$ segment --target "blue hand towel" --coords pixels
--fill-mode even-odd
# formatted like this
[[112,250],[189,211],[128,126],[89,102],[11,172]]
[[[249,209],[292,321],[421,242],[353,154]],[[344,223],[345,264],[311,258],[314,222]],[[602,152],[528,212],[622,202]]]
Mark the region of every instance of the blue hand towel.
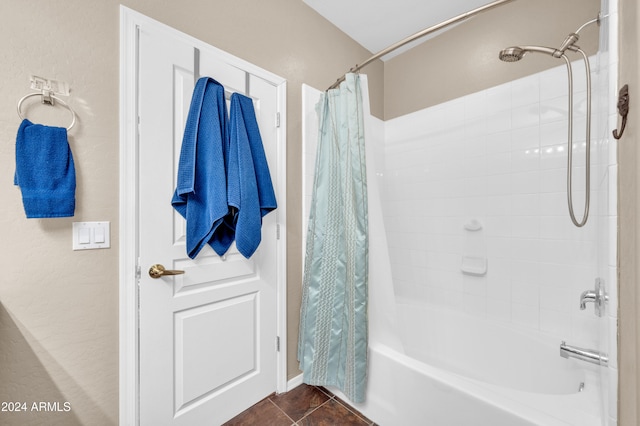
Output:
[[24,118],[18,130],[16,140],[16,169],[14,177],[14,184],[19,186],[22,194],[23,205],[27,218],[46,218],[69,217],[74,216],[76,179],[74,163],[72,153],[67,140],[67,129],[60,127],[54,127],[35,124]]
[[226,187],[225,156],[229,138],[228,121],[224,89],[218,82],[208,77],[203,77],[197,81],[193,94],[185,128],[179,161],[176,190],[172,199],[172,205],[186,220],[187,233],[186,238],[187,255],[194,259],[206,244],[216,240],[215,234],[228,212]]
[[262,217],[277,207],[276,199],[253,105],[251,98],[235,93],[231,95],[230,118],[230,141],[227,168],[227,188],[228,204],[231,208],[230,213],[225,220],[230,226],[235,228],[236,247],[241,254],[248,259],[255,252],[261,240],[261,231]]

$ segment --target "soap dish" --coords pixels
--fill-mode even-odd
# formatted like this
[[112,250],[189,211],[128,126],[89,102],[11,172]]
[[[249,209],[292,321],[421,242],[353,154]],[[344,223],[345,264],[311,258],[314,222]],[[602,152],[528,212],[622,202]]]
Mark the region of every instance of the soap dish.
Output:
[[488,267],[488,262],[486,258],[482,257],[463,256],[462,261],[461,270],[463,274],[475,276],[482,276],[486,275]]

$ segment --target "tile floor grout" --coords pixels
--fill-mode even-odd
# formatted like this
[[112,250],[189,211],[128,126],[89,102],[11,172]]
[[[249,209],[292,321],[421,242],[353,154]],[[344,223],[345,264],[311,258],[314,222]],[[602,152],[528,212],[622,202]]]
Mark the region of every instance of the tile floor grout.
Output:
[[[273,393],[229,421],[224,425],[261,425],[269,421],[282,426],[301,426],[320,424],[329,420],[330,424],[375,426],[375,422],[368,419],[358,411],[340,398],[324,387],[303,384],[285,393],[279,394]],[[265,406],[265,399],[269,399],[269,404]],[[276,410],[269,408],[275,406]]]
[[287,417],[292,423],[292,425],[297,425],[297,422],[296,422],[277,404],[271,399],[271,396],[268,397],[268,398],[271,403]]

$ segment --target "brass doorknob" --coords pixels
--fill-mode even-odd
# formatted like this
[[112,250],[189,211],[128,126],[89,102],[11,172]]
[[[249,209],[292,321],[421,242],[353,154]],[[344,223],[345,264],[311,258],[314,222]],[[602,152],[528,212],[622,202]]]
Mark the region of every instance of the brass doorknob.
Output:
[[176,275],[184,274],[184,270],[166,270],[164,266],[160,264],[155,264],[150,267],[149,272],[150,277],[155,279],[159,278],[163,276]]

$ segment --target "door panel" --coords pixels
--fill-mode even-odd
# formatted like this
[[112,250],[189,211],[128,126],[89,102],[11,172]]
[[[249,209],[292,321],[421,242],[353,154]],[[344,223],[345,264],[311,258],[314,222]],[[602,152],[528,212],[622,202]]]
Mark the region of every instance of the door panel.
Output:
[[[275,118],[278,103],[276,87],[226,62],[207,50],[198,50],[183,39],[142,28],[139,37],[139,251],[140,279],[139,283],[140,365],[140,425],[210,425],[222,423],[276,390],[277,215],[272,213],[264,217],[261,246],[250,259],[245,259],[233,245],[225,256],[220,257],[207,245],[193,261],[186,254],[186,228],[184,219],[172,208],[170,202],[175,186],[182,139],[195,79],[200,76],[211,76],[225,86],[227,92],[236,91],[250,95],[253,99],[276,194],[279,183],[276,178],[277,136]],[[185,274],[152,279],[147,272],[150,265],[160,263],[168,269],[182,270]]]

